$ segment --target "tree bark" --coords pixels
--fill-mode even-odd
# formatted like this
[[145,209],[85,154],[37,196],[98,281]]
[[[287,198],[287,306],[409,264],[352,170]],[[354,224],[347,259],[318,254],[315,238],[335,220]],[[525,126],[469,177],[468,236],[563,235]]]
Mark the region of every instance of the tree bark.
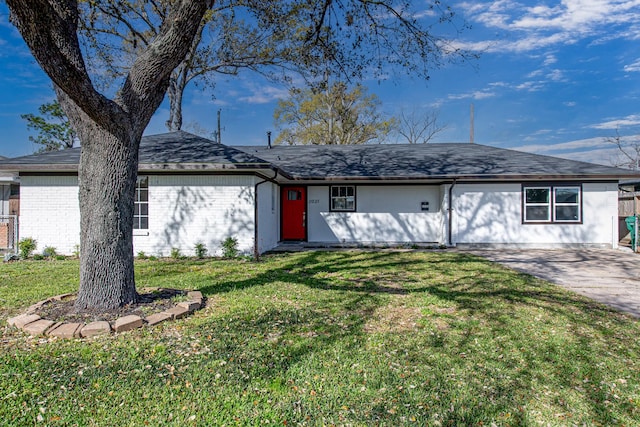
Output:
[[138,160],[139,136],[122,134],[116,135],[92,124],[83,124],[80,130],[82,141],[90,141],[81,145],[81,154],[79,168],[79,196],[81,216],[80,285],[77,299],[75,305],[77,309],[109,309],[136,302],[137,297],[133,265],[133,254],[132,223]]
[[181,130],[183,122],[182,107],[183,96],[186,84],[182,84],[178,78],[172,75],[167,93],[170,105],[169,114],[169,118],[166,123],[167,130],[171,132]]

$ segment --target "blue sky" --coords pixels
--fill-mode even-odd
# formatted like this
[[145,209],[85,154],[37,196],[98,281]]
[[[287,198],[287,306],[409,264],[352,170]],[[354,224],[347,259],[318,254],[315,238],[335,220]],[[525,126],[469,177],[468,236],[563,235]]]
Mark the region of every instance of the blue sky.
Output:
[[[369,81],[364,84],[382,100],[382,110],[389,115],[417,109],[438,110],[440,119],[448,127],[435,138],[434,142],[464,142],[469,140],[470,104],[475,106],[475,142],[489,145],[606,164],[616,162],[617,151],[605,138],[614,136],[617,128],[626,141],[640,141],[640,0],[578,0],[527,2],[505,0],[492,2],[470,1],[450,3],[455,12],[473,26],[452,43],[481,54],[480,60],[465,64],[448,65],[433,71],[428,82],[405,76],[397,76],[385,82]],[[190,87],[184,103],[184,127],[187,131],[195,126],[209,130],[216,129],[216,111],[221,110],[223,143],[239,145],[266,144],[266,132],[274,129],[272,115],[278,99],[287,96],[287,88],[265,81],[254,74],[244,73],[237,77],[220,77],[213,92]],[[37,112],[38,106],[54,99],[49,80],[40,70],[16,31],[8,21],[6,5],[0,4],[0,155],[12,157],[31,153],[37,148],[28,139],[29,134],[20,114]],[[163,103],[147,129],[148,134],[164,132],[168,106]]]

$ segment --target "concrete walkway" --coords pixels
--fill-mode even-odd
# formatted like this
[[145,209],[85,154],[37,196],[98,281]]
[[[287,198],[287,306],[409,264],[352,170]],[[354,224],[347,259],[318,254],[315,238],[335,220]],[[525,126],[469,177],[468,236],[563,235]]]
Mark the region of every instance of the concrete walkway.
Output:
[[640,318],[640,254],[635,254],[628,249],[612,250],[588,250],[472,250],[464,251],[485,257],[490,260],[504,265],[515,270],[521,271],[557,284],[585,296]]

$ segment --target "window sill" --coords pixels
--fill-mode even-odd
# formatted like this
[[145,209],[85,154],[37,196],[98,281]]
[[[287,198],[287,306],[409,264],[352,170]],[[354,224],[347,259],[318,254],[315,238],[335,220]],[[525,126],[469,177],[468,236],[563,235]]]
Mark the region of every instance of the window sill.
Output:
[[149,231],[147,230],[134,230],[133,232],[133,236],[149,236]]
[[524,225],[573,225],[577,224],[579,225],[584,223],[581,221],[525,221],[521,223]]

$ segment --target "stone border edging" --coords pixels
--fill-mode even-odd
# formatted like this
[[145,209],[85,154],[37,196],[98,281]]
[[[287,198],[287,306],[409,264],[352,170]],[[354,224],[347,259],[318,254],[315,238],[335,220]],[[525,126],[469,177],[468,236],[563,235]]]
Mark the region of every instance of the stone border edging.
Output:
[[188,300],[176,303],[172,308],[143,317],[136,315],[127,315],[110,322],[104,320],[87,323],[63,322],[57,322],[43,318],[35,313],[39,308],[52,301],[60,301],[76,294],[65,294],[52,297],[32,305],[23,314],[7,319],[8,324],[33,335],[43,335],[62,338],[84,338],[98,335],[122,332],[138,328],[146,325],[153,326],[167,320],[175,320],[191,314],[203,306],[204,300],[201,291],[187,291]]

